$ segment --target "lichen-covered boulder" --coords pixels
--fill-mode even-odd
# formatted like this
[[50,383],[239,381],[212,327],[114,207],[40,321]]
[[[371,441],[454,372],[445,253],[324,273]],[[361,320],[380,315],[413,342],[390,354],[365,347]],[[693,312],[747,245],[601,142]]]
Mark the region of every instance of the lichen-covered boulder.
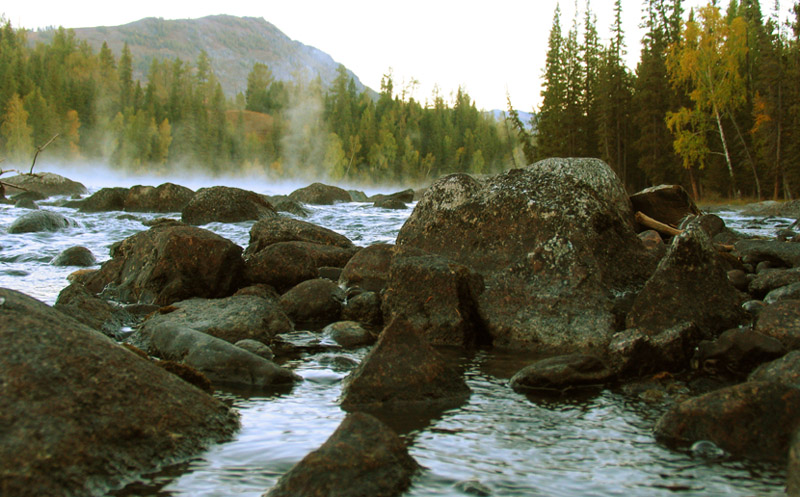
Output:
[[354,248],[354,244],[346,237],[329,229],[304,221],[286,217],[271,217],[259,220],[250,228],[250,240],[245,255],[255,254],[270,245],[283,242],[305,242],[348,249]]
[[340,202],[351,202],[351,195],[345,190],[341,188],[320,183],[314,183],[306,187],[296,190],[289,194],[289,199],[307,204],[316,205],[331,205]]
[[123,211],[125,208],[125,200],[128,194],[129,189],[122,187],[107,187],[99,190],[87,198],[76,200],[71,200],[64,203],[65,207],[77,208],[81,212],[91,212]]
[[636,236],[630,202],[621,182],[606,163],[593,159],[547,159],[522,169],[515,169],[480,181],[463,174],[450,175],[431,185],[399,232],[396,245],[422,249],[451,259],[482,275],[487,286],[479,300],[480,313],[497,348],[535,350],[544,354],[604,350],[613,332],[619,330],[624,313],[617,301],[640,290],[655,266],[655,260]]
[[231,223],[256,220],[266,217],[274,217],[279,216],[274,208],[263,196],[253,192],[237,188],[217,186],[198,190],[181,212],[181,220],[187,224],[196,225],[202,225],[214,222]]
[[92,291],[98,292],[103,288],[118,301],[130,303],[149,303],[164,305],[194,297],[217,298],[230,296],[241,286],[243,273],[242,248],[227,239],[201,228],[182,225],[167,225],[154,227],[129,237],[114,247],[111,254],[112,259],[103,263],[100,270],[88,276],[84,282]]
[[64,195],[80,195],[88,193],[87,188],[82,184],[54,173],[45,172],[41,173],[27,174],[22,174],[2,179],[7,186],[7,194],[12,195],[21,191],[30,191],[37,192],[45,196]]
[[220,442],[230,436],[238,425],[236,415],[218,400],[140,357],[61,312],[18,292],[0,289],[0,345],[4,354],[0,364],[0,465],[0,488],[6,496],[99,496],[144,472],[149,472],[192,456],[211,443]]
[[124,201],[124,210],[132,212],[155,212],[160,213],[177,212],[181,212],[187,204],[191,201],[195,194],[191,189],[171,183],[165,183],[156,187],[139,185],[131,187],[128,191]]

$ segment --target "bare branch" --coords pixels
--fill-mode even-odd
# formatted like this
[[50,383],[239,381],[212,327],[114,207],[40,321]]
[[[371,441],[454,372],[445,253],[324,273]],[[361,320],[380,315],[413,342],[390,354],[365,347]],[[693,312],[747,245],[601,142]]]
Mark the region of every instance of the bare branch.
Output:
[[50,144],[59,136],[59,133],[56,133],[48,142],[43,145],[37,147],[36,151],[33,158],[32,164],[30,170],[28,174],[31,175],[33,174],[33,169],[35,165],[36,160],[40,152],[42,151]]

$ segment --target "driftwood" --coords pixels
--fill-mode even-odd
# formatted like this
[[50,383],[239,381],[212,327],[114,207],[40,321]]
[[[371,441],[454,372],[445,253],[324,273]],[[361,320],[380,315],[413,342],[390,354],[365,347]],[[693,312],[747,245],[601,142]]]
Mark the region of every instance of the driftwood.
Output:
[[646,215],[640,211],[635,212],[635,221],[643,226],[656,230],[661,233],[671,236],[676,236],[682,233],[682,230],[680,230],[664,223],[658,221]]
[[33,158],[32,164],[30,170],[28,174],[31,175],[33,174],[33,169],[35,165],[36,160],[40,152],[41,152],[59,136],[59,133],[56,133],[50,140],[43,145],[36,147],[36,151]]

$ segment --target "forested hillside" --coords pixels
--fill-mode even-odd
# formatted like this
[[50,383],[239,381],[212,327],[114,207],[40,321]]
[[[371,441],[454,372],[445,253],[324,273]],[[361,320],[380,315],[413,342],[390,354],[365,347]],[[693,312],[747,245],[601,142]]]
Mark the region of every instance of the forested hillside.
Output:
[[595,17],[588,6],[582,19],[575,18],[565,33],[558,8],[555,13],[549,39],[541,103],[535,120],[536,135],[525,130],[520,119],[516,123],[529,160],[553,156],[595,156],[608,162],[631,190],[659,183],[681,183],[697,197],[706,196],[789,199],[800,194],[800,4],[794,2],[791,20],[780,19],[777,1],[768,15],[763,14],[759,0],[731,0],[725,9],[714,2],[685,13],[681,0],[645,0],[644,5],[644,25],[646,33],[641,43],[640,60],[634,73],[622,63],[625,52],[621,0],[616,0],[608,45],[600,45]]

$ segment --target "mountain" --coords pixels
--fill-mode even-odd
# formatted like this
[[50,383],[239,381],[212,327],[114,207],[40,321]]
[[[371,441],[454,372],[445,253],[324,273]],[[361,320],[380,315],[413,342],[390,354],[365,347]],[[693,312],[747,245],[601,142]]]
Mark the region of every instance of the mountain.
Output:
[[[134,77],[144,82],[153,58],[181,59],[194,64],[203,49],[207,52],[212,68],[227,95],[232,96],[246,89],[247,76],[256,62],[267,64],[276,79],[284,81],[311,80],[319,75],[324,86],[328,87],[335,78],[338,64],[331,56],[320,50],[291,39],[273,25],[262,18],[216,15],[195,19],[165,20],[161,18],[147,18],[120,26],[79,28],[73,29],[77,39],[86,40],[97,53],[105,40],[118,59],[122,51],[123,45],[127,42],[134,60]],[[53,39],[54,29],[28,32],[28,38],[31,43],[41,42],[48,43]],[[358,78],[348,70],[348,74],[354,79],[359,92],[365,88]]]

